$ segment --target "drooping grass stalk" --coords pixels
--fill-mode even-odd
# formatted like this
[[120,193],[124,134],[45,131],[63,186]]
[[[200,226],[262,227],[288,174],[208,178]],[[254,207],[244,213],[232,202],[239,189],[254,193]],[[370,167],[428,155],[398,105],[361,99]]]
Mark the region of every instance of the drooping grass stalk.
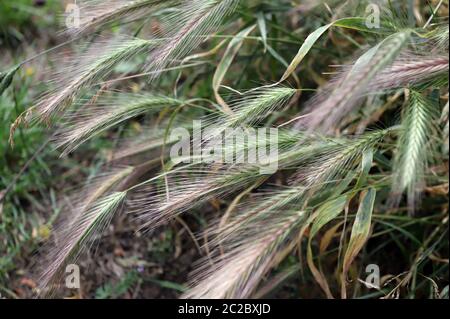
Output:
[[411,85],[418,84],[431,79],[447,74],[449,70],[449,60],[448,56],[437,56],[433,57],[425,56],[405,56],[396,60],[393,65],[382,71],[370,84],[371,91],[394,89]]
[[254,293],[262,277],[279,262],[277,255],[285,253],[290,241],[301,223],[305,218],[305,213],[296,211],[279,211],[275,214],[268,215],[249,225],[233,231],[233,236],[225,241],[216,242],[217,247],[221,246],[226,251],[223,255],[219,254],[214,258],[212,267],[209,259],[204,261],[202,265],[195,272],[194,278],[191,282],[191,289],[181,297],[198,299],[249,298]]
[[79,26],[72,27],[69,31],[76,35],[82,35],[96,30],[114,22],[125,19],[129,21],[147,17],[149,15],[153,12],[161,8],[174,6],[183,1],[179,0],[100,0],[79,0],[77,4],[80,9],[80,17]]
[[106,196],[96,201],[88,209],[82,213],[67,227],[67,225],[63,228],[55,246],[51,248],[48,258],[49,262],[44,269],[41,275],[41,283],[44,288],[51,287],[52,283],[64,272],[64,267],[69,260],[74,261],[80,254],[82,250],[86,248],[95,234],[104,230],[114,215],[121,207],[126,197],[126,192],[117,192]]
[[225,17],[234,11],[240,0],[193,0],[186,1],[180,6],[180,10],[166,19],[179,28],[168,33],[169,40],[160,46],[151,54],[147,68],[148,71],[156,71],[161,70],[178,60],[182,59],[201,43],[204,39],[204,37],[208,35],[218,27]]
[[140,135],[124,139],[117,144],[119,144],[118,148],[114,152],[112,161],[119,161],[127,158],[131,158],[138,155],[147,153],[153,150],[161,149],[165,145],[171,145],[179,141],[176,136],[165,137],[165,130],[159,129],[154,129],[146,127]]
[[431,145],[433,132],[436,128],[434,122],[438,117],[437,112],[432,102],[423,97],[421,93],[411,91],[410,102],[406,109],[402,123],[402,128],[397,147],[397,153],[394,166],[393,186],[392,190],[396,204],[400,199],[401,194],[405,191],[407,191],[409,207],[413,209],[419,193],[424,186],[424,175],[427,164],[432,160],[433,156]]
[[110,41],[99,41],[91,45],[91,47],[86,53],[79,55],[74,55],[68,64],[61,62],[63,67],[58,72],[50,84],[54,85],[54,89],[43,97],[37,106],[38,112],[45,120],[49,120],[53,116],[60,114],[64,109],[70,105],[84,88],[88,88],[99,80],[105,77],[113,72],[114,67],[120,63],[131,59],[141,53],[150,50],[156,43],[152,40],[145,40],[133,38],[121,38],[120,36],[118,40]]
[[[225,196],[254,183],[259,179],[266,179],[269,175],[258,165],[247,164],[235,165],[213,164],[205,167],[201,164],[198,168],[184,171],[179,175],[174,175],[169,183],[169,191],[165,190],[158,192],[152,196],[147,196],[151,191],[145,183],[134,200],[130,200],[133,213],[143,222],[143,228],[153,228],[181,213],[198,206],[211,198]],[[344,145],[331,141],[327,144],[320,140],[318,145],[302,145],[303,136],[292,136],[291,148],[287,147],[278,157],[278,169],[289,167],[297,167],[298,171],[296,183],[311,188],[311,193],[322,187],[326,188],[336,179],[343,178],[348,172],[358,164],[358,159],[364,150],[375,145],[387,135],[391,130],[382,130],[357,139],[353,141],[347,141],[348,145]]]
[[88,208],[94,203],[109,192],[133,172],[134,167],[130,166],[125,166],[112,169],[109,169],[101,174],[97,175],[94,179],[89,180],[89,182],[86,188],[80,192],[78,198],[74,201],[76,209],[80,212],[84,212]]
[[83,143],[104,131],[134,117],[145,114],[147,115],[154,114],[166,107],[174,107],[182,105],[183,101],[167,97],[148,94],[123,94],[114,94],[99,101],[97,106],[88,107],[69,116],[69,121],[63,125],[64,129],[56,138],[56,146],[64,148],[63,155],[71,152]]
[[372,49],[362,56],[355,64],[348,74],[339,80],[338,84],[324,101],[319,105],[314,106],[314,109],[307,117],[304,124],[309,130],[319,129],[329,133],[333,131],[345,115],[355,107],[360,99],[367,91],[372,80],[384,69],[395,60],[402,50],[409,42],[411,35],[410,31],[405,31],[394,34],[387,38],[376,47]]

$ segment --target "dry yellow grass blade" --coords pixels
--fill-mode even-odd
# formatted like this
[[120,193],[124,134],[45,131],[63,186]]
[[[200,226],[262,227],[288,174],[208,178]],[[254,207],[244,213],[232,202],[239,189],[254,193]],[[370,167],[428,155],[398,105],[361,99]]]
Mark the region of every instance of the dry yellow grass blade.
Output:
[[358,211],[352,228],[350,241],[346,251],[343,263],[343,268],[341,280],[341,296],[344,300],[347,298],[346,285],[347,273],[353,261],[365,244],[369,236],[370,232],[372,216],[376,195],[376,189],[371,188],[362,192],[360,198],[360,203]]
[[321,271],[315,266],[313,259],[313,254],[311,244],[312,240],[315,236],[320,230],[320,229],[333,220],[342,212],[348,200],[347,196],[343,195],[333,200],[327,202],[319,208],[315,214],[316,216],[310,232],[307,249],[307,262],[310,269],[315,279],[326,295],[330,299],[334,298],[332,294],[327,281],[325,277]]
[[231,114],[233,113],[230,107],[223,99],[220,95],[219,90],[224,78],[234,59],[237,54],[242,46],[245,39],[251,32],[255,29],[256,25],[252,25],[238,33],[230,42],[217,68],[213,78],[213,88],[215,97],[217,101],[222,107],[225,113]]

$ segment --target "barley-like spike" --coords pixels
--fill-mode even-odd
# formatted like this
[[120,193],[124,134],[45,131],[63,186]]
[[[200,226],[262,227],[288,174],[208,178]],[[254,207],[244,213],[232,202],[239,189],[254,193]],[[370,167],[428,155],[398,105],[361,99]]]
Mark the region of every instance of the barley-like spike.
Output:
[[396,59],[408,42],[410,38],[410,31],[405,31],[394,34],[386,39],[376,47],[369,51],[358,60],[350,72],[340,79],[339,83],[325,100],[319,105],[314,106],[314,110],[306,118],[305,126],[310,130],[319,129],[330,134],[333,131],[344,116],[355,107],[360,99],[367,91],[372,80],[385,68]]
[[[184,2],[179,11],[167,19],[180,29],[174,28],[165,36],[169,39],[164,44],[160,46],[150,55],[147,67],[147,71],[159,71],[178,60],[182,59],[200,44],[205,38],[218,27],[224,18],[234,11],[240,0],[192,0]],[[157,77],[157,73],[152,78]]]
[[[249,298],[257,286],[261,277],[278,262],[276,256],[281,250],[288,251],[292,248],[292,237],[287,245],[286,240],[294,233],[298,234],[299,229],[307,216],[303,211],[303,207],[318,194],[324,193],[327,189],[359,166],[361,154],[367,149],[373,147],[388,134],[390,130],[371,133],[349,142],[332,144],[322,150],[322,155],[315,155],[313,164],[305,163],[303,178],[297,181],[300,185],[282,190],[269,197],[265,196],[254,205],[247,203],[242,203],[243,212],[239,213],[224,228],[218,221],[208,233],[217,237],[209,244],[215,247],[213,253],[215,257],[211,264],[211,260],[204,260],[202,266],[198,267],[190,284],[191,288],[183,297],[188,298]],[[264,232],[259,231],[264,228]]]
[[150,94],[132,94],[123,93],[112,95],[101,99],[96,106],[89,106],[79,112],[74,112],[74,114],[68,116],[68,120],[62,124],[63,128],[59,134],[55,137],[57,147],[63,147],[64,151],[62,155],[66,155],[74,150],[80,145],[95,136],[106,130],[134,117],[145,114],[154,114],[166,107],[175,107],[183,104],[183,101],[167,97]]
[[394,163],[394,171],[392,191],[393,195],[393,200],[392,204],[398,204],[401,194],[407,190],[409,208],[413,210],[417,200],[417,196],[424,187],[424,175],[427,164],[431,161],[433,154],[430,148],[431,138],[433,131],[437,129],[433,124],[438,118],[438,114],[432,103],[417,92],[411,91],[410,102],[405,112],[400,136],[398,140],[397,153]]
[[117,192],[106,196],[98,200],[76,217],[69,226],[65,225],[54,247],[50,248],[49,258],[49,263],[42,272],[40,282],[43,288],[54,288],[52,284],[58,284],[59,277],[64,271],[64,267],[69,260],[72,261],[76,260],[82,250],[87,248],[87,244],[91,242],[95,234],[102,231],[109,223],[116,212],[122,205],[126,197],[126,192]]
[[[145,40],[133,38],[119,38],[118,40],[110,41],[100,41],[92,44],[91,48],[84,54],[73,56],[66,69],[59,70],[50,84],[55,86],[52,92],[46,94],[37,105],[38,112],[43,119],[48,120],[53,116],[59,114],[72,103],[82,90],[91,86],[111,73],[114,67],[120,63],[131,59],[140,53],[150,50],[156,43],[152,40]],[[62,61],[60,64],[65,65]],[[69,73],[70,77],[66,77]]]
[[[269,214],[265,214],[263,218],[255,218],[252,223],[230,230],[220,229],[233,235],[217,240],[212,243],[215,247],[215,257],[212,261],[212,267],[210,259],[206,259],[198,266],[190,283],[191,288],[181,298],[205,299],[222,299],[226,298],[239,299],[251,297],[263,276],[278,263],[277,256],[291,249],[290,245],[292,238],[297,232],[306,215],[305,213],[293,210],[274,210]],[[225,251],[222,255],[220,251]]]
[[72,27],[68,31],[76,36],[83,35],[101,28],[111,23],[121,20],[133,21],[137,19],[144,18],[153,12],[161,8],[173,6],[179,4],[182,0],[82,0],[77,2],[80,12],[80,18],[79,25]]
[[326,185],[334,180],[338,180],[344,176],[358,165],[359,160],[364,152],[369,149],[377,146],[386,136],[392,132],[391,129],[376,131],[351,139],[347,139],[341,143],[330,143],[328,148],[324,148],[320,153],[315,155],[315,161],[298,169],[298,171],[291,180],[296,184],[302,183],[309,187],[314,188],[314,185]]
[[280,109],[286,105],[294,97],[298,90],[286,87],[279,87],[275,88],[268,88],[256,91],[247,96],[245,96],[241,99],[231,103],[233,114],[226,118],[224,125],[228,127],[236,128],[243,124],[253,126],[277,109]]

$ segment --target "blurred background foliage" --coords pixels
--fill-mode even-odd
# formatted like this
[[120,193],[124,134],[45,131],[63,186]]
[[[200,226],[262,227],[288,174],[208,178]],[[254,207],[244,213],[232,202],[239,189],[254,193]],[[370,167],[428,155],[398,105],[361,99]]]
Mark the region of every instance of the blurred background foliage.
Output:
[[55,12],[61,12],[64,2],[59,0],[2,0],[0,3],[0,46],[3,47],[7,46],[12,47],[16,47],[25,41],[29,41],[33,38],[39,37],[47,33],[48,28],[53,28],[57,25],[59,17]]
[[[29,107],[34,97],[41,89],[34,85],[43,66],[38,63],[28,65],[19,71],[12,86],[0,96],[0,199],[8,187],[12,189],[0,205],[0,295],[7,297],[18,297],[21,293],[10,288],[12,283],[17,280],[33,285],[24,275],[30,263],[32,254],[42,240],[50,236],[50,230],[44,218],[49,210],[56,207],[42,200],[50,195],[54,198],[54,190],[51,186],[52,174],[50,167],[58,163],[57,155],[52,153],[50,149],[40,152],[30,164],[26,173],[15,179],[19,172],[48,139],[44,128],[34,127],[28,129],[20,128],[19,136],[13,148],[8,143],[10,127],[17,117]],[[0,5],[0,67],[1,71],[24,60],[52,42],[50,35],[58,29],[58,17],[57,12],[61,12],[62,4],[60,0],[1,0]]]

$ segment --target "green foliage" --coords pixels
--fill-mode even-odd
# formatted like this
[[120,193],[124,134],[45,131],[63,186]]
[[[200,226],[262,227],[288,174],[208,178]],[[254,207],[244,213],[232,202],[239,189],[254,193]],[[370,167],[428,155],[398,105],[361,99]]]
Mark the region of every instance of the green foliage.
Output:
[[[11,297],[12,295],[6,290],[11,279],[10,272],[16,269],[21,257],[31,253],[37,246],[39,242],[47,237],[48,229],[37,212],[44,207],[41,203],[42,194],[46,194],[55,200],[53,189],[50,188],[49,179],[51,173],[48,150],[39,154],[34,161],[30,164],[26,173],[16,180],[17,174],[33,155],[39,146],[45,142],[46,136],[42,128],[35,127],[27,129],[18,128],[14,149],[8,142],[10,131],[10,126],[21,113],[25,111],[30,102],[29,89],[33,79],[19,71],[15,78],[22,82],[21,86],[10,88],[0,96],[0,141],[0,191],[0,290],[2,294]],[[53,212],[53,207],[45,209]],[[8,189],[8,194],[4,193]]]
[[50,13],[55,10],[61,10],[61,3],[57,0],[45,0],[41,6],[37,3],[43,1],[27,0],[4,0],[0,2],[0,45],[11,45],[17,42],[21,42],[27,38],[27,33],[34,31],[32,27],[43,27],[55,25],[58,16]]
[[108,283],[101,287],[97,288],[95,295],[96,299],[113,299],[121,297],[123,295],[139,281],[139,273],[136,271],[131,271],[126,273],[122,279],[116,284]]

